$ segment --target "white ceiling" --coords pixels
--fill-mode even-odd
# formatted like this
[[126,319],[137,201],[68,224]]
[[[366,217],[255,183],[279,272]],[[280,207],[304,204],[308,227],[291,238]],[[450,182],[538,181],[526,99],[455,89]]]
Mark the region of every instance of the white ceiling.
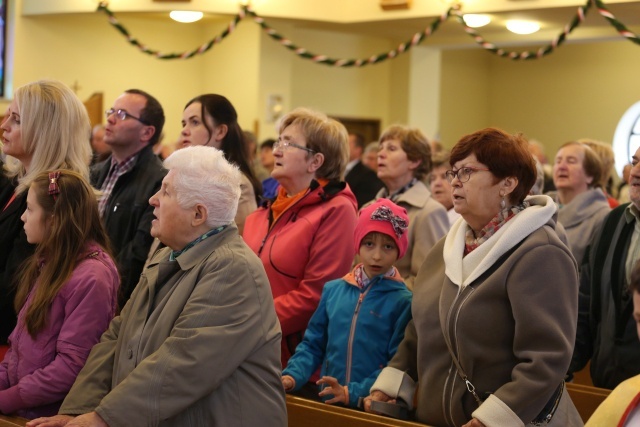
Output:
[[[507,47],[514,46],[546,45],[559,35],[577,14],[578,6],[526,8],[488,12],[493,21],[487,26],[475,30],[488,41]],[[337,23],[306,20],[287,20],[302,28],[319,29],[349,33],[373,35],[391,38],[398,41],[408,41],[415,33],[424,31],[438,16],[429,17],[413,17],[391,20],[381,20],[365,22]],[[567,43],[616,39],[624,39],[616,30],[598,11],[595,7],[590,7],[587,12],[585,19],[567,38]],[[446,48],[462,48],[476,45],[474,39],[468,35],[456,17],[451,16],[437,31],[421,44]],[[640,34],[640,1],[614,4],[606,3],[606,7],[621,22],[637,34]],[[510,19],[522,19],[539,21],[542,29],[537,33],[530,35],[516,35],[505,29],[505,22]],[[543,0],[509,0],[519,6],[543,5],[550,2]],[[473,10],[474,13],[487,13],[488,7],[483,10]],[[484,0],[484,3],[498,3],[498,0]],[[267,21],[275,27],[277,20]],[[444,5],[440,11],[446,11],[448,6]],[[463,7],[461,11],[466,12],[467,8]]]
[[[409,10],[383,11],[378,0],[251,0],[250,4],[257,14],[265,18],[267,23],[278,30],[278,24],[285,22],[297,27],[387,37],[399,42],[407,41],[416,33],[424,30],[453,4],[454,0],[413,0]],[[586,0],[458,0],[462,13],[489,13],[493,19],[492,23],[476,30],[488,41],[503,47],[545,45],[558,36],[576,15],[578,7],[586,5]],[[205,23],[209,21],[227,21],[240,10],[240,0],[190,0],[166,2],[143,0],[109,0],[109,7],[126,26],[126,15],[146,16],[155,19],[169,19],[167,11],[175,8],[206,11]],[[23,15],[37,15],[63,13],[94,13],[99,0],[58,0],[54,1],[23,0]],[[584,22],[567,38],[567,43],[623,38],[595,8],[591,7]],[[450,17],[437,31],[421,44],[446,48],[463,48],[477,45],[454,16]],[[640,34],[640,1],[622,0],[602,0],[607,8],[636,34]],[[539,21],[542,27],[538,33],[526,36],[511,34],[504,26],[506,19],[529,19]]]

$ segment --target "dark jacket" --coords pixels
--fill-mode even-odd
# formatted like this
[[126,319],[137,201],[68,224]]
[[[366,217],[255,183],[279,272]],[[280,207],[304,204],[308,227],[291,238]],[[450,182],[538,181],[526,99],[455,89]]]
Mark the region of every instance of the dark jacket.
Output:
[[[121,277],[120,296],[119,300],[121,308],[129,298],[138,281],[148,254],[153,239],[150,234],[151,222],[153,218],[153,208],[149,203],[149,198],[159,190],[162,180],[167,172],[163,167],[161,162],[154,154],[150,145],[140,151],[139,156],[133,168],[119,178],[114,187],[106,206],[103,221],[111,243]],[[110,167],[111,155],[107,160],[94,166],[91,171],[91,183],[97,190],[101,188],[107,176]]]
[[[22,262],[32,255],[35,250],[35,245],[29,244],[20,218],[26,209],[26,191],[20,195],[4,210],[7,203],[14,193],[16,184],[0,173],[0,345],[5,345],[9,336],[16,324],[17,315],[13,307],[15,294],[14,283],[16,273]],[[0,171],[3,165],[0,161]]]
[[625,264],[636,220],[628,221],[624,212],[630,204],[624,204],[611,211],[604,221],[585,258],[589,262],[581,267],[580,299],[577,335],[574,353],[569,370],[570,374],[583,368],[591,358],[591,377],[595,386],[604,388],[613,389],[621,382],[640,373],[640,342],[637,335],[636,323],[633,317],[633,301],[625,281]]
[[370,169],[360,161],[358,161],[345,177],[345,180],[356,197],[358,208],[359,209],[366,203],[375,199],[376,193],[385,185],[377,176],[376,172]]

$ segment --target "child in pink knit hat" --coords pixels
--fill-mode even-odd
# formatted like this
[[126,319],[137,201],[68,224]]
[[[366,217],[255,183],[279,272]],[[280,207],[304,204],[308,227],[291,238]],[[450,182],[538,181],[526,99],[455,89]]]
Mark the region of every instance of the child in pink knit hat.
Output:
[[411,294],[393,264],[405,254],[408,245],[407,232],[409,220],[405,209],[386,199],[381,199],[361,210],[354,234],[355,250],[361,261],[346,277],[326,283],[318,307],[310,321],[303,339],[283,372],[282,381],[286,391],[295,391],[303,387],[314,372],[321,366],[321,379],[316,383],[321,387],[318,395],[325,403],[357,407],[360,398],[368,396],[370,388],[378,375],[395,353],[411,315]]

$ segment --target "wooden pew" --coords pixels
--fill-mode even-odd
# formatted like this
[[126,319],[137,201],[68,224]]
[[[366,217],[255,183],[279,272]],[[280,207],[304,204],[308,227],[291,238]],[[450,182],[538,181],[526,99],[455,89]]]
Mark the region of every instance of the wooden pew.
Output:
[[290,395],[287,395],[288,427],[378,427],[387,426],[410,427],[425,427],[425,425],[413,422],[403,421],[367,413],[355,410],[322,403],[305,399]]
[[[425,426],[418,423],[398,420],[335,406],[287,395],[287,405],[289,421],[289,427],[335,427],[376,427],[387,426],[412,427]],[[611,390],[578,384],[567,383],[567,390],[582,419],[586,422],[600,404],[610,394]]]
[[591,379],[590,370],[590,362],[588,362],[586,366],[580,371],[574,373],[573,382],[574,384],[578,384],[590,386],[594,386]]
[[0,415],[0,427],[24,427],[26,423],[28,420],[23,418],[17,417]]
[[[389,426],[400,427],[425,427],[425,425],[413,422],[403,421],[335,406],[287,395],[288,427],[378,427]],[[568,383],[567,389],[582,419],[586,422],[598,406],[609,394],[610,390],[576,384]],[[0,415],[0,427],[24,427],[27,420],[23,418]]]
[[586,422],[596,409],[606,398],[610,394],[611,390],[578,384],[572,383],[567,383],[566,386],[572,400],[584,422]]

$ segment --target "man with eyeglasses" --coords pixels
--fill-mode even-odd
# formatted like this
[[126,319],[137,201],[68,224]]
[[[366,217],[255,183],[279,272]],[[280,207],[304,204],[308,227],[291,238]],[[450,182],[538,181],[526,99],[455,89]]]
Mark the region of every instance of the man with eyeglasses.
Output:
[[150,234],[151,221],[153,220],[153,209],[148,202],[149,198],[157,192],[166,173],[161,162],[153,152],[153,146],[158,143],[165,119],[162,107],[155,98],[142,90],[131,89],[126,91],[114,101],[113,107],[106,111],[106,120],[104,142],[111,147],[112,155],[103,162],[96,164],[91,170],[91,181],[93,186],[102,192],[99,202],[99,210],[111,242],[113,252],[116,256],[121,277],[121,283],[119,303],[123,307],[137,283],[153,239]]

